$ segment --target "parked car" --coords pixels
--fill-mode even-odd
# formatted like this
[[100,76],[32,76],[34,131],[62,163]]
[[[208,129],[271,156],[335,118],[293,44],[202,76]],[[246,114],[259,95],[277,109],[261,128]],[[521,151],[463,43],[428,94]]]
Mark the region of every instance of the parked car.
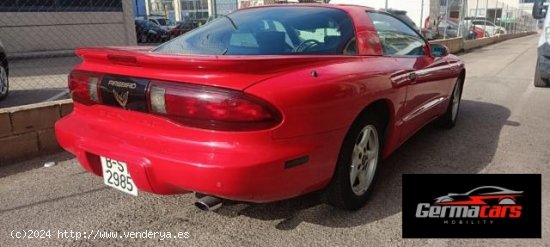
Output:
[[83,60],[70,74],[68,83],[74,103],[74,111],[55,124],[57,140],[62,147],[75,155],[86,170],[104,178],[104,184],[133,195],[146,191],[159,194],[198,192],[197,207],[207,210],[218,207],[223,199],[261,203],[281,200],[323,189],[329,204],[353,211],[363,206],[372,192],[380,163],[422,127],[436,119],[440,126],[451,129],[457,121],[465,75],[464,64],[444,46],[427,43],[415,30],[393,15],[366,7],[345,5],[294,4],[239,9],[155,48],[80,48],[75,51]]
[[[424,30],[430,30],[430,35],[433,39],[448,38],[455,38],[461,35],[466,38],[471,39],[482,38],[486,36],[485,32],[482,28],[472,25],[466,27],[467,23],[460,25],[459,20],[454,18],[446,17],[439,17],[438,22],[434,25],[437,25],[437,30],[430,29],[430,17],[428,16],[424,22]],[[470,35],[470,31],[474,31],[474,36]],[[462,32],[459,31],[462,29]]]
[[183,34],[196,28],[200,26],[201,24],[200,22],[196,21],[189,21],[185,22],[182,22],[177,25],[173,28],[168,31],[170,39],[172,39]]
[[148,16],[146,19],[161,27],[162,28],[167,31],[175,27],[176,26],[171,20],[166,18],[162,16]]
[[137,37],[138,43],[150,43],[148,42],[157,43],[167,41],[169,37],[168,31],[153,23],[147,20],[135,20],[136,33]]
[[4,47],[1,41],[0,42],[0,100],[6,98],[9,92],[9,82],[8,77],[9,73],[9,69],[7,57]]
[[464,20],[465,26],[474,26],[482,29],[491,36],[498,35],[507,34],[507,30],[503,27],[495,25],[494,23],[488,20],[484,19],[475,18],[473,19],[468,19],[468,18]]

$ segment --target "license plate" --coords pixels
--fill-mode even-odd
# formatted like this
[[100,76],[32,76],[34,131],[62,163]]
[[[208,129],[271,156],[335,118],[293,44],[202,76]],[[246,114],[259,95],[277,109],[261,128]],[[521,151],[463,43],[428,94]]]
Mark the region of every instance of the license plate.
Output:
[[117,161],[109,158],[104,157],[100,157],[103,170],[104,183],[109,186],[137,197],[138,192],[137,188],[134,183],[128,171],[126,162]]

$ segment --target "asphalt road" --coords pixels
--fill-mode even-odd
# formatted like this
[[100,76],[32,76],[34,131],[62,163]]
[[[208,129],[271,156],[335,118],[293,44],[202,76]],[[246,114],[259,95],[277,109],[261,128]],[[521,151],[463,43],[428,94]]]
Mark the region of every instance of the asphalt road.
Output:
[[[536,58],[536,36],[531,36],[494,45],[461,56],[467,64],[468,72],[459,122],[453,130],[445,131],[429,126],[422,130],[389,158],[380,170],[379,184],[368,206],[356,212],[344,212],[323,204],[313,195],[276,203],[259,205],[235,204],[227,205],[214,214],[194,209],[194,195],[163,196],[141,193],[139,197],[132,197],[104,186],[102,179],[86,173],[70,155],[62,154],[28,161],[0,168],[0,246],[66,245],[70,246],[123,245],[233,246],[478,246],[549,246],[550,230],[550,146],[550,89],[533,88],[532,83]],[[405,173],[541,173],[543,178],[543,239],[520,240],[502,239],[431,239],[402,240],[401,235],[401,175]],[[189,238],[164,240],[124,239],[111,240],[58,238],[58,230],[87,232],[96,231],[156,231],[187,232]],[[13,239],[10,235],[11,230],[52,230],[52,239]],[[43,161],[58,160],[58,165],[51,168],[42,167]]]

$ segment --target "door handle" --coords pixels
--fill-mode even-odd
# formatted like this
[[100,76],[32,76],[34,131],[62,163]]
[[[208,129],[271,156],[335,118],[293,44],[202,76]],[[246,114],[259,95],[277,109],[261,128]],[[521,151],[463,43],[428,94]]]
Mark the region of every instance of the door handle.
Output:
[[411,72],[410,74],[409,72],[408,79],[409,79],[411,83],[415,83],[417,78],[417,74],[415,72]]
[[401,71],[390,75],[390,79],[392,83],[393,87],[398,88],[396,87],[401,87],[416,83],[417,75],[414,71],[408,70],[410,71]]

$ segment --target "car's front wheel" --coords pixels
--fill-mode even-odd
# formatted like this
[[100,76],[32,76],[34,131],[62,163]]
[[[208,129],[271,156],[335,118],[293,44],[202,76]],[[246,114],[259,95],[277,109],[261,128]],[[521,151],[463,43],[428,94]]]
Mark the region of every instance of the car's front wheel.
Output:
[[7,97],[9,90],[9,86],[8,77],[7,73],[6,68],[0,65],[0,100],[1,100]]
[[328,203],[337,207],[348,210],[356,210],[362,207],[366,202],[371,192],[375,182],[377,168],[381,158],[383,125],[377,114],[369,113],[362,115],[354,124],[346,136],[340,152],[333,178],[325,193]]
[[457,80],[454,86],[452,94],[450,98],[449,105],[447,106],[447,110],[438,120],[436,124],[444,128],[450,129],[455,126],[457,120],[460,107],[462,93],[464,80],[464,77],[461,75]]

